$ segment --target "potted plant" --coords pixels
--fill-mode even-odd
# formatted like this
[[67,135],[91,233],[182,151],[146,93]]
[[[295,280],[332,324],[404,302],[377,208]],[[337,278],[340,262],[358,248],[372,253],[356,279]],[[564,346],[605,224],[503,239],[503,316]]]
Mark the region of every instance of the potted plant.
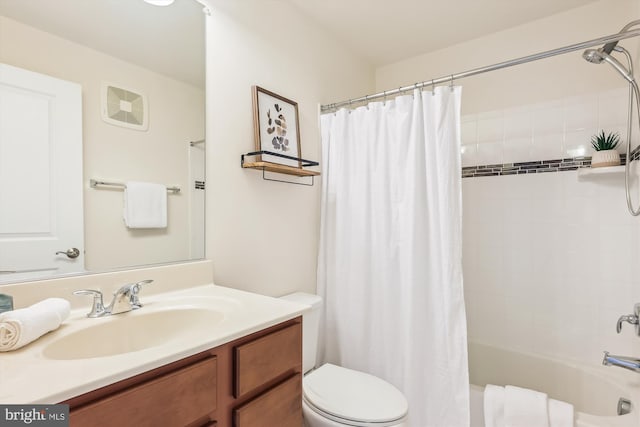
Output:
[[611,132],[607,134],[603,131],[591,137],[591,143],[596,152],[592,155],[591,164],[592,168],[598,167],[615,166],[620,165],[620,156],[616,148],[620,141],[619,134]]

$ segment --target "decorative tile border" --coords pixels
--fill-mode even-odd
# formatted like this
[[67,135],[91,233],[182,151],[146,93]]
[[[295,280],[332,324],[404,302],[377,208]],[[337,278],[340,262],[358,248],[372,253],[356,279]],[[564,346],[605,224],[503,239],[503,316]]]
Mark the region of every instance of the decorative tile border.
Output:
[[[576,157],[570,158],[551,160],[543,160],[524,162],[462,167],[462,178],[510,175],[514,175],[568,171],[572,171],[581,168],[587,168],[591,167],[591,157]],[[640,146],[631,151],[631,160],[640,160]],[[621,165],[625,165],[626,161],[626,154],[620,154]]]

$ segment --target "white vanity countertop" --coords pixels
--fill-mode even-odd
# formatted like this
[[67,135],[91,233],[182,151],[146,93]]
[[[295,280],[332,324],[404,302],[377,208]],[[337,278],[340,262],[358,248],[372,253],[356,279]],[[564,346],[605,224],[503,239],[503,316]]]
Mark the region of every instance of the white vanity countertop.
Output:
[[[205,285],[178,291],[140,297],[144,307],[131,312],[95,319],[85,317],[90,307],[90,297],[85,308],[72,311],[70,317],[55,331],[49,333],[32,343],[16,351],[0,353],[0,404],[50,404],[57,403],[226,343],[246,335],[297,317],[311,307],[292,302],[214,285]],[[170,339],[160,345],[140,350],[108,356],[67,360],[55,360],[46,356],[45,350],[48,345],[77,331],[106,322],[114,322],[123,316],[139,316],[156,311],[171,311],[171,309],[213,309],[221,314],[221,320],[208,327],[191,328],[179,337]],[[149,334],[162,334],[162,329],[148,330]]]

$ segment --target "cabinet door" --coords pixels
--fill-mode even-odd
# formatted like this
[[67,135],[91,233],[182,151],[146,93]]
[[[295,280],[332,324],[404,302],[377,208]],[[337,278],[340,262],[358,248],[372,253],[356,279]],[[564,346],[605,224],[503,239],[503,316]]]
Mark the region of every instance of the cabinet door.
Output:
[[300,427],[302,424],[302,378],[301,374],[297,374],[263,394],[234,410],[234,427]]
[[70,412],[70,425],[74,427],[133,426],[140,427],[147,426],[180,427],[194,423],[214,412],[217,405],[217,358],[210,358],[178,370],[91,403]]
[[290,372],[301,370],[302,356],[302,324],[298,323],[260,338],[235,348],[234,355],[236,369],[234,385],[234,397],[238,398],[255,389]]

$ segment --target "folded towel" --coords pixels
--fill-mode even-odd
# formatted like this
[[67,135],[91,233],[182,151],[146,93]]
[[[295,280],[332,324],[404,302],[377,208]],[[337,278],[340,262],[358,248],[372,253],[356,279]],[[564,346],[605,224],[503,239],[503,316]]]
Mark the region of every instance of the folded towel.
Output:
[[15,350],[24,346],[37,339],[43,335],[58,328],[63,321],[69,316],[70,310],[70,304],[67,300],[60,298],[48,298],[29,307],[6,312],[0,314],[0,352]]
[[547,404],[547,394],[531,390],[513,386],[505,386],[505,423],[506,427],[549,427],[549,422]]
[[485,427],[505,427],[504,414],[504,408],[505,396],[504,387],[489,384],[485,386],[484,395],[484,413]]
[[488,384],[485,388],[484,395],[484,413],[485,427],[574,427],[574,406],[568,403],[548,398],[546,394],[531,390],[513,386],[502,387]]
[[548,407],[549,411],[549,415],[550,427],[574,427],[574,408],[571,404],[553,399],[549,399]]
[[167,189],[165,185],[143,182],[127,182],[124,194],[124,221],[128,228],[167,228]]

